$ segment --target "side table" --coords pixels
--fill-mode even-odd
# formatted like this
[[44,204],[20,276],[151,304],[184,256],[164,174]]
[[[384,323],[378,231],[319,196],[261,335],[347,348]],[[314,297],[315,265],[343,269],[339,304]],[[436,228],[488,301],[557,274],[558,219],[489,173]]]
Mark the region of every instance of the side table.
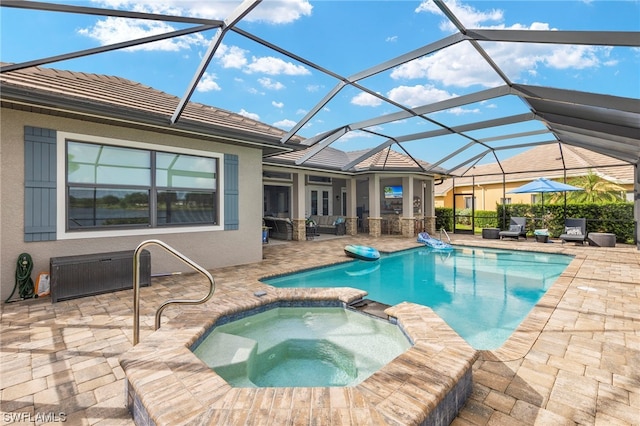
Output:
[[601,247],[615,247],[616,243],[616,235],[612,233],[605,233],[589,232],[587,238],[587,242],[588,240],[589,245]]
[[549,238],[549,236],[547,235],[535,235],[536,242],[541,243],[547,243]]
[[483,228],[482,231],[482,238],[485,239],[499,239],[499,235],[500,229],[498,228]]
[[313,240],[317,234],[316,231],[316,227],[314,226],[305,226],[306,241],[307,240]]

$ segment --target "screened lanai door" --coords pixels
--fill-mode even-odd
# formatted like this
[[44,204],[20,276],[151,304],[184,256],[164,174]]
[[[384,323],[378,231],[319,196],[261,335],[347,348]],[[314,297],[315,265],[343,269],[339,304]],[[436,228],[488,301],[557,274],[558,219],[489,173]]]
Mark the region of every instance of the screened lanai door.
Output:
[[459,194],[454,194],[453,231],[454,233],[463,234],[473,234],[475,226],[474,222],[475,210],[475,198],[473,193],[461,193]]

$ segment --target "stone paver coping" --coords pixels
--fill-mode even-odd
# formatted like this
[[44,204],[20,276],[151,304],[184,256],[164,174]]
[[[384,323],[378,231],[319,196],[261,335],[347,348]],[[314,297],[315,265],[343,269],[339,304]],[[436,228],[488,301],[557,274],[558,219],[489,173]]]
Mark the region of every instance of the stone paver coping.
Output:
[[478,354],[428,307],[404,302],[385,311],[405,332],[413,343],[412,347],[361,383],[351,387],[309,388],[233,388],[193,354],[189,348],[214,325],[219,318],[281,301],[340,301],[344,304],[360,299],[366,293],[352,289],[333,289],[272,289],[263,297],[247,297],[238,305],[226,307],[211,302],[182,314],[149,336],[121,357],[120,363],[126,375],[129,408],[138,425],[223,424],[242,424],[249,418],[253,424],[280,424],[277,419],[298,424],[329,424],[333,418],[359,419],[360,424],[447,424],[453,420],[471,392],[471,368]]

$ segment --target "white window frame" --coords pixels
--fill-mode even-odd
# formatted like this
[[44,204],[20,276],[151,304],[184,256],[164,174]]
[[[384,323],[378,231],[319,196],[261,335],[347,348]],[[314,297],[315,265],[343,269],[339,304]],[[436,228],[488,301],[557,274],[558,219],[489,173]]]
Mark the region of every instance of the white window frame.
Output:
[[[57,239],[62,240],[130,236],[140,236],[215,231],[224,231],[224,154],[171,146],[160,146],[148,143],[89,135],[58,131],[56,144],[57,176],[56,189],[57,213],[56,225]],[[176,227],[166,226],[152,228],[124,229],[111,230],[107,229],[98,229],[83,231],[67,231],[66,226],[66,144],[68,140],[114,146],[140,149],[205,157],[217,159],[218,167],[219,192],[218,196],[219,208],[219,225],[178,226]]]

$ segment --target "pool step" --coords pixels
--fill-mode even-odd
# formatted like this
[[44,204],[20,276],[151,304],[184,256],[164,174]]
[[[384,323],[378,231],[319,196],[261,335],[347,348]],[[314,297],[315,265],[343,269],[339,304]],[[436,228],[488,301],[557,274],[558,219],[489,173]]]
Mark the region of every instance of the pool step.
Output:
[[370,315],[376,317],[386,320],[388,320],[388,316],[384,312],[390,305],[385,304],[369,299],[361,299],[356,301],[355,301],[348,305],[348,308]]
[[252,339],[225,333],[214,333],[197,349],[198,356],[211,368],[229,367],[246,363],[257,350],[257,342]]

